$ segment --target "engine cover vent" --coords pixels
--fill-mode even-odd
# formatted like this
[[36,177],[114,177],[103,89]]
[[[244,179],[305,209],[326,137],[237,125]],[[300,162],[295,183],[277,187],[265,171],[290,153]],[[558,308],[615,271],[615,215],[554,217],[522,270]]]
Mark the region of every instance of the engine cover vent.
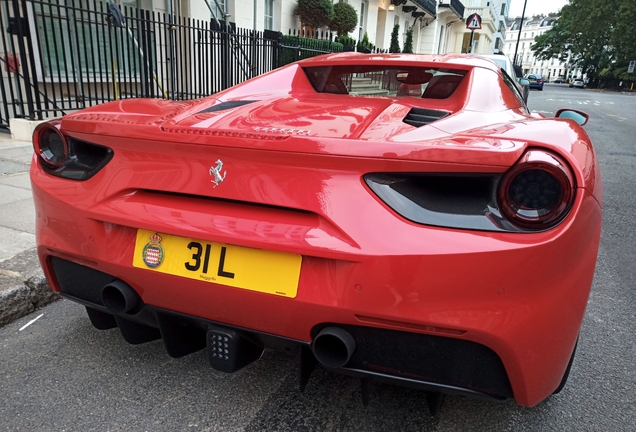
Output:
[[252,103],[258,101],[252,100],[243,100],[239,101],[229,101],[214,105],[199,112],[197,114],[203,113],[207,113],[221,111],[238,107]]
[[403,122],[415,127],[420,127],[432,123],[445,117],[451,113],[445,111],[441,111],[422,108],[413,107],[407,115],[403,120]]

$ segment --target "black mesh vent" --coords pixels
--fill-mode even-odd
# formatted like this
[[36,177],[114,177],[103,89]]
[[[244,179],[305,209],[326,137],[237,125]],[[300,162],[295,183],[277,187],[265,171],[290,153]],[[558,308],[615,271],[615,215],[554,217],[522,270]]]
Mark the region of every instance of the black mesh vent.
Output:
[[445,111],[441,111],[433,110],[422,108],[413,108],[402,121],[412,126],[419,127],[429,124],[433,122],[441,119],[449,115],[449,113]]
[[[344,325],[336,325],[346,330],[356,339],[356,350],[344,369],[351,369],[375,372],[422,381],[464,388],[483,393],[499,399],[512,398],[513,394],[506,370],[499,356],[490,348],[471,341],[445,337],[368,327]],[[322,326],[318,326],[311,331],[313,336],[318,333]]]
[[207,113],[221,111],[235,108],[252,103],[258,101],[250,100],[243,100],[239,101],[233,101],[223,102],[205,109],[197,113]]

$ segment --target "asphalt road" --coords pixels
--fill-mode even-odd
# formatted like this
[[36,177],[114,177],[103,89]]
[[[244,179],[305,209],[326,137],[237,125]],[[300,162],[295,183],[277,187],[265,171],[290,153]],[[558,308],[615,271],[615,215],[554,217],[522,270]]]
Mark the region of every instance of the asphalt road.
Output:
[[[90,324],[82,307],[64,299],[0,329],[0,430],[15,431],[53,430],[58,431],[184,431],[488,431],[511,430],[544,431],[636,431],[636,347],[634,334],[636,319],[635,221],[636,159],[636,96],[568,88],[564,85],[546,85],[543,92],[530,91],[530,108],[550,116],[560,107],[575,107],[592,115],[586,128],[595,143],[602,168],[605,190],[604,225],[595,281],[570,378],[565,390],[530,410],[510,402],[499,404],[460,397],[447,397],[438,417],[429,418],[422,392],[383,385],[375,385],[368,408],[362,407],[358,380],[316,370],[305,393],[298,392],[296,359],[282,354],[266,352],[261,360],[230,376],[210,369],[203,351],[177,360],[168,357],[160,341],[133,347],[124,342],[117,330],[97,331]],[[42,317],[24,330],[18,330],[41,313]]]

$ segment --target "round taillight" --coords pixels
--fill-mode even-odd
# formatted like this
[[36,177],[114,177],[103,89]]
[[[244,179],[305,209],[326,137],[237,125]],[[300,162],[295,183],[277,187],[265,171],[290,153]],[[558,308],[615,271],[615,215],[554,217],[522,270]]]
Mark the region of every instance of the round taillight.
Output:
[[514,224],[525,228],[538,229],[547,229],[559,223],[567,214],[571,207],[574,195],[574,179],[567,165],[558,157],[550,153],[538,150],[533,150],[527,152],[517,164],[509,171],[505,175],[500,184],[498,194],[499,206],[503,216]]
[[64,137],[55,126],[47,124],[38,129],[34,141],[37,152],[42,162],[48,165],[56,168],[63,165],[68,158],[68,145],[66,140]]

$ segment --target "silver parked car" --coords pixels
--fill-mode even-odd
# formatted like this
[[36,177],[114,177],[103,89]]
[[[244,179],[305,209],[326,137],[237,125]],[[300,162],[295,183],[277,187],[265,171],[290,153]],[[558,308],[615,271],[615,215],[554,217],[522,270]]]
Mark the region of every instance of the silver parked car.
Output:
[[569,85],[570,88],[574,87],[581,88],[585,88],[585,84],[583,80],[584,79],[574,79]]

